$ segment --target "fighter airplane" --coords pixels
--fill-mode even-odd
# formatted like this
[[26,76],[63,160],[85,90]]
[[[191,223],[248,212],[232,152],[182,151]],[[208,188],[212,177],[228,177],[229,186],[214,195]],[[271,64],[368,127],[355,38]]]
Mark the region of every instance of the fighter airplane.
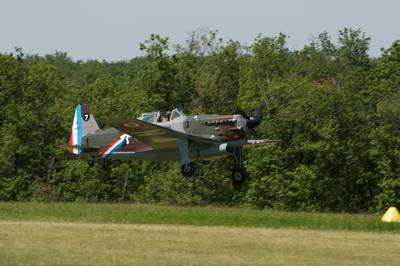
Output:
[[[258,140],[250,139],[253,129],[261,123],[264,110],[268,102],[266,97],[258,107],[250,116],[240,111],[239,114],[229,115],[222,115],[208,114],[189,116],[176,108],[163,117],[159,111],[145,113],[137,118],[110,118],[107,124],[111,127],[104,129],[99,128],[94,117],[90,112],[87,104],[77,104],[68,148],[70,152],[79,156],[86,156],[126,160],[181,160],[181,174],[188,177],[194,175],[197,169],[195,161],[201,159],[208,160],[231,155],[235,161],[235,166],[232,172],[232,181],[236,184],[243,182],[245,175],[243,147],[278,142],[280,140]],[[95,161],[91,159],[87,162],[92,166]]]

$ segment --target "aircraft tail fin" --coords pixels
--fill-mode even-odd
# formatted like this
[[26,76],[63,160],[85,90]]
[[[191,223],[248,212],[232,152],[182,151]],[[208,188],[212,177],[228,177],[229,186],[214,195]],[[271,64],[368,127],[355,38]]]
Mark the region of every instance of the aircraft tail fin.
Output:
[[76,148],[70,148],[68,152],[79,155],[83,152],[83,148],[79,148],[82,146],[82,139],[83,137],[96,132],[96,131],[100,130],[94,117],[90,112],[87,104],[78,104],[75,110],[74,118],[69,143],[70,146],[76,146]]

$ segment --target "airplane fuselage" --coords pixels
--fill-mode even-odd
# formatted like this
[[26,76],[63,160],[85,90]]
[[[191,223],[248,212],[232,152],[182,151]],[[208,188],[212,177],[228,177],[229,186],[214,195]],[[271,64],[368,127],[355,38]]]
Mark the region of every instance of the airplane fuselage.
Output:
[[[228,149],[243,145],[246,141],[246,128],[245,121],[241,115],[210,115],[206,114],[204,115],[189,116],[183,115],[169,121],[161,122],[155,122],[152,124],[165,128],[171,129],[182,133],[212,140],[216,143],[212,145],[199,143],[192,143],[190,147],[190,154],[192,158],[199,159],[212,159],[229,155]],[[118,149],[110,153],[106,154],[107,147],[123,134],[118,129],[112,128],[107,128],[84,137],[82,142],[83,146],[93,151],[100,150],[100,157],[105,157],[115,159],[130,160],[134,159],[139,160],[180,160],[180,153],[177,151],[160,151],[154,150],[152,146],[138,140],[134,135],[129,137],[129,141],[125,141]],[[159,132],[150,132],[147,134],[156,134]],[[86,152],[88,156],[94,153]]]

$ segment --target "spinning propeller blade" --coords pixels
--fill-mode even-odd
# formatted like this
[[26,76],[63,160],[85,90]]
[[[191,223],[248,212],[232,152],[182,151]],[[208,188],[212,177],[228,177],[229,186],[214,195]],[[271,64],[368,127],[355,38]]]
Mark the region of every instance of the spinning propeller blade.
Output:
[[256,127],[262,122],[263,114],[264,111],[269,102],[267,97],[264,97],[263,101],[261,103],[258,108],[254,110],[250,116],[244,112],[239,109],[238,108],[238,113],[244,117],[247,121],[246,124],[249,129],[252,129]]

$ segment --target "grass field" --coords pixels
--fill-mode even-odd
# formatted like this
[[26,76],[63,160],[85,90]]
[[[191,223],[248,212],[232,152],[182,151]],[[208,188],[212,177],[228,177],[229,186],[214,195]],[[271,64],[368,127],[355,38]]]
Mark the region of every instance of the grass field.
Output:
[[399,265],[398,252],[400,248],[400,224],[385,224],[380,222],[378,216],[370,215],[295,213],[241,209],[208,207],[197,208],[131,204],[100,204],[12,203],[0,202],[0,265]]

